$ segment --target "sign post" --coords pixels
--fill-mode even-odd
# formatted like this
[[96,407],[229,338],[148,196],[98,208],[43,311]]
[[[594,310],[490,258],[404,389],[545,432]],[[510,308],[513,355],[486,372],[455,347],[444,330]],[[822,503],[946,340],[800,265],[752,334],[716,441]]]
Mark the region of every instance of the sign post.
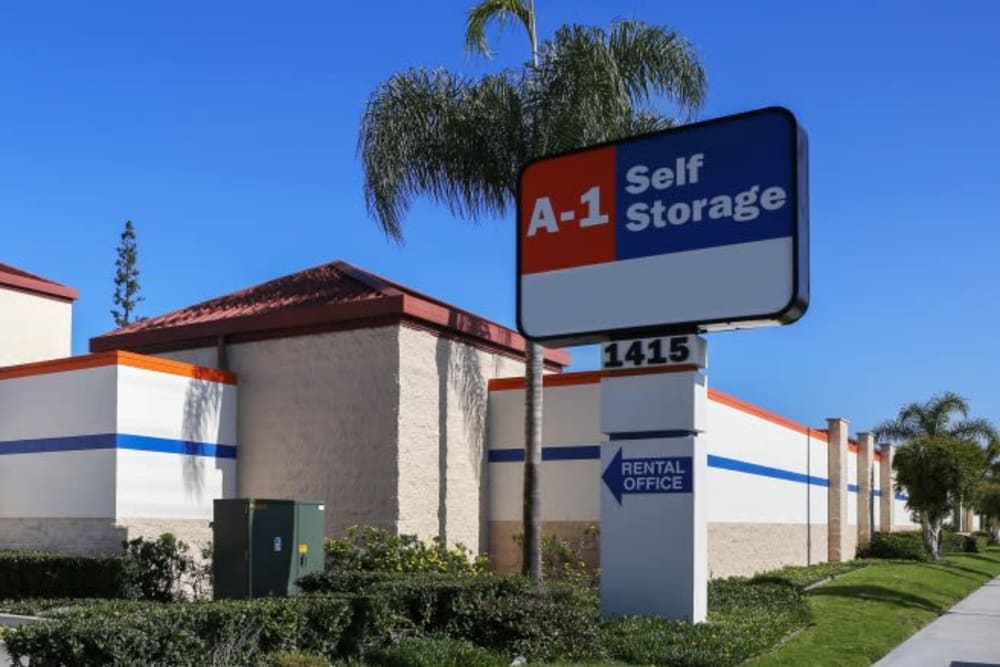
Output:
[[707,612],[706,417],[706,344],[696,333],[794,323],[807,310],[809,293],[807,137],[791,113],[785,109],[772,107],[543,158],[525,165],[519,179],[517,309],[518,329],[529,339],[554,346],[601,342],[604,369],[630,371],[601,379],[601,424],[608,439],[601,448],[601,605],[604,616],[639,614],[700,622]]

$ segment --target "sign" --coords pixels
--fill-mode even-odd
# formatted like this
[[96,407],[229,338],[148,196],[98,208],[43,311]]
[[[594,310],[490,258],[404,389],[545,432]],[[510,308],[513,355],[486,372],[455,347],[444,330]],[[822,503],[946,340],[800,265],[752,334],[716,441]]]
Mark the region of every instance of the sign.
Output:
[[601,477],[620,506],[623,494],[692,493],[692,457],[667,457],[623,458],[620,448]]
[[784,108],[771,107],[548,157],[527,164],[520,174],[518,198],[518,328],[528,338],[556,345],[589,343],[618,338],[787,324],[801,317],[808,305],[808,254],[807,137],[791,113]]
[[707,364],[707,348],[705,339],[698,336],[686,336],[660,337],[653,338],[610,342],[602,345],[602,369],[612,369],[678,366],[692,366],[698,368],[705,368]]
[[282,549],[282,539],[279,535],[273,538],[273,550],[276,552],[280,552]]

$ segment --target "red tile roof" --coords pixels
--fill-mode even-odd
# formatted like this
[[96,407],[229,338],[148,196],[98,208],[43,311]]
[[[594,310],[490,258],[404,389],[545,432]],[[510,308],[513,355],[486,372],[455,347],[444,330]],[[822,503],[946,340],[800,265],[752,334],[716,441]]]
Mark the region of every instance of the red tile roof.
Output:
[[[117,349],[151,352],[215,345],[219,337],[234,342],[300,335],[325,331],[363,328],[399,322],[465,341],[478,346],[521,358],[525,348],[524,338],[512,330],[341,261],[336,261],[276,279],[169,313],[141,321],[91,339],[89,348],[95,352]],[[560,350],[547,350],[545,358],[549,367],[560,368],[569,364],[569,354]]]
[[77,290],[30,273],[4,263],[0,263],[0,287],[9,287],[19,290],[70,301],[77,299],[79,295]]

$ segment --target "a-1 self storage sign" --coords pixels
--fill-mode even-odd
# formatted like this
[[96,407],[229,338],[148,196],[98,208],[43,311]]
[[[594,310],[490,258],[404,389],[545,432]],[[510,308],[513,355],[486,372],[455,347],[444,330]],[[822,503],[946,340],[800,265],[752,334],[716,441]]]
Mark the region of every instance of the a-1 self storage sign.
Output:
[[555,344],[579,344],[625,336],[717,330],[791,323],[803,314],[808,304],[808,249],[807,140],[793,115],[783,108],[767,108],[549,157],[529,163],[520,176],[518,211],[518,327],[527,337]]

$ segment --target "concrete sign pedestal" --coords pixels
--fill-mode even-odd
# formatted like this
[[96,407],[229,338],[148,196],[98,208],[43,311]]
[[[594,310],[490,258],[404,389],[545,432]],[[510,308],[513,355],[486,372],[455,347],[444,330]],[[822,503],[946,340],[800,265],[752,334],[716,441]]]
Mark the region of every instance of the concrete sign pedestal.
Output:
[[686,371],[648,375],[603,378],[601,385],[602,430],[609,438],[601,447],[601,607],[603,616],[643,615],[695,622],[705,621],[707,610],[707,513],[705,492],[707,459],[704,425],[707,403],[706,377],[695,371]]

